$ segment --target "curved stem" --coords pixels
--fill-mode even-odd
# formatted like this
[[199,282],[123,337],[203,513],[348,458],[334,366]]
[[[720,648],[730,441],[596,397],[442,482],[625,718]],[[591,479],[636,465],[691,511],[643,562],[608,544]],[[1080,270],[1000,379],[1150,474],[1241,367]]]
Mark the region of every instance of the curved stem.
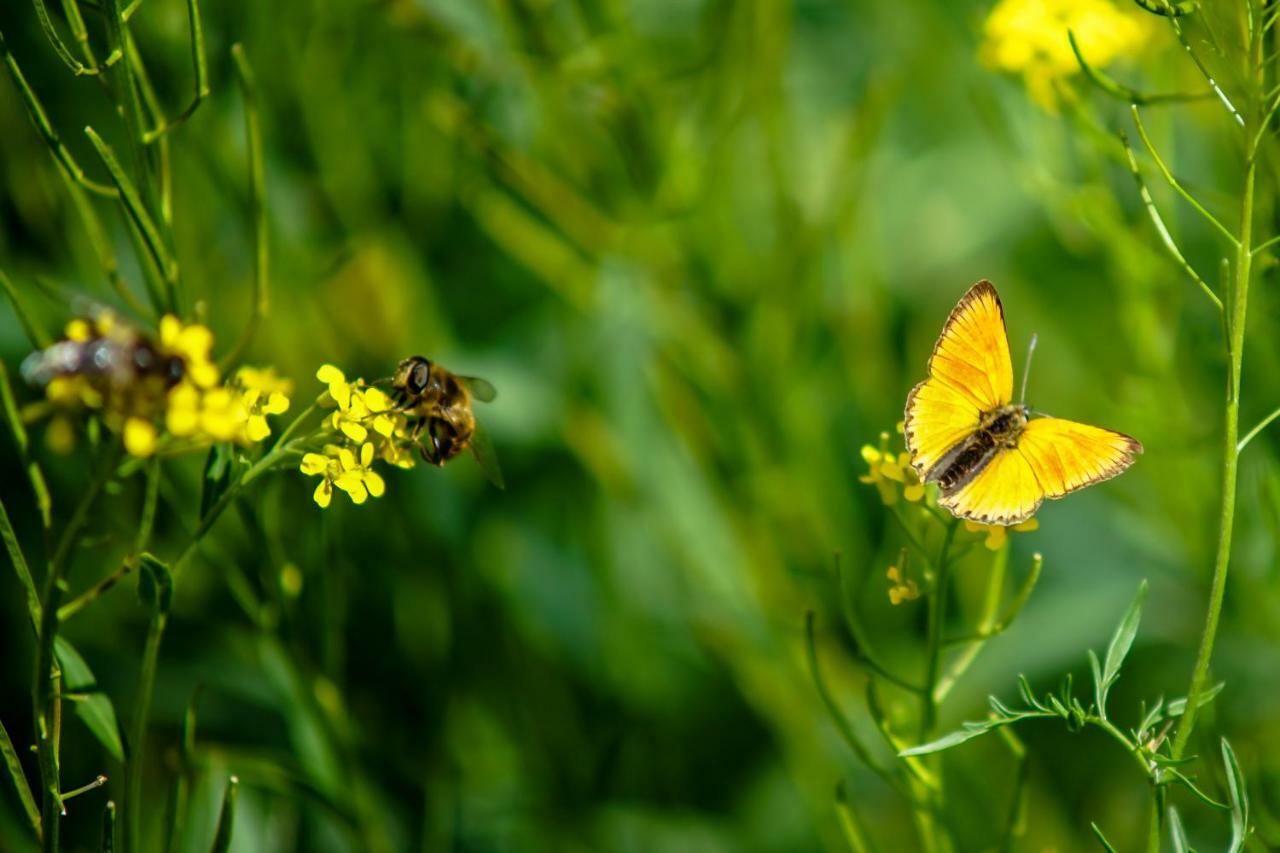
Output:
[[934,693],[938,678],[943,644],[941,635],[945,617],[946,600],[950,576],[950,551],[959,523],[957,519],[951,519],[947,526],[937,562],[935,583],[930,599],[927,630],[927,665],[923,696],[923,709],[919,737],[921,742],[925,741],[936,725],[937,709]]

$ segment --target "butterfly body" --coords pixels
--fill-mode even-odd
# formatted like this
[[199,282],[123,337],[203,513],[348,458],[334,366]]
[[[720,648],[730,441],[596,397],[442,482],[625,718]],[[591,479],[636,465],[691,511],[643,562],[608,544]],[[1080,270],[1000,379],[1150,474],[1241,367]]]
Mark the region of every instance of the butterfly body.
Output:
[[904,432],[912,464],[923,482],[939,483],[939,504],[959,517],[990,524],[1014,525],[1031,517],[1045,498],[1053,499],[1124,472],[1143,449],[1137,440],[1115,431],[1057,418],[1031,417],[1028,406],[1012,403],[1013,375],[1002,305],[994,286],[984,280],[970,288],[951,313],[929,360],[929,377],[914,387],[908,397],[904,417]]
[[1009,405],[989,413],[984,413],[977,430],[968,438],[959,443],[923,475],[924,482],[938,482],[944,494],[953,493],[973,479],[1001,450],[1016,448],[1019,437],[1028,420],[1028,407],[1021,405]]

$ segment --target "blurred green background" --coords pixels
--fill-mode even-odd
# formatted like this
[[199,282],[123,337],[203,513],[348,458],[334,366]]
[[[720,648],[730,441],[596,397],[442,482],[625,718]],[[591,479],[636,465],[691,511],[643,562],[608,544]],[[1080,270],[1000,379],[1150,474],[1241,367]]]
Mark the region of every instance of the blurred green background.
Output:
[[[1045,575],[1017,625],[990,644],[943,709],[943,731],[983,714],[988,692],[1014,701],[1017,673],[1050,688],[1069,670],[1087,683],[1086,648],[1101,649],[1141,578],[1152,585],[1138,644],[1111,702],[1134,725],[1139,700],[1184,693],[1201,622],[1216,527],[1224,357],[1209,306],[1160,251],[1109,133],[1130,123],[1125,107],[1079,87],[1085,103],[1053,113],[977,60],[987,2],[505,0],[270,3],[229,0],[203,8],[213,95],[172,138],[174,217],[186,307],[204,316],[226,351],[249,313],[252,241],[242,110],[228,51],[240,41],[260,84],[272,259],[272,310],[247,359],[294,377],[300,401],[321,390],[312,374],[325,361],[373,378],[414,352],[494,382],[500,398],[484,409],[509,485],[493,490],[470,461],[391,474],[382,500],[318,510],[300,474],[273,475],[183,570],[160,662],[147,772],[149,839],[157,846],[180,771],[193,792],[181,850],[207,849],[227,773],[243,779],[234,850],[842,850],[832,795],[841,781],[881,850],[917,849],[907,804],[855,761],[822,708],[804,663],[804,613],[815,610],[825,672],[860,732],[889,758],[868,720],[830,566],[839,553],[875,647],[907,674],[919,672],[923,605],[890,606],[884,572],[902,544],[874,489],[859,483],[861,446],[894,427],[948,309],[974,279],[992,278],[1003,294],[1017,371],[1032,331],[1041,339],[1028,395],[1037,409],[1119,428],[1142,439],[1147,453],[1125,477],[1042,509],[1040,531],[1014,537],[1015,577],[1042,551]],[[1243,460],[1238,543],[1214,673],[1229,686],[1203,719],[1194,751],[1211,756],[1228,733],[1247,771],[1262,843],[1280,839],[1276,530],[1280,520],[1275,437],[1263,434]],[[53,331],[69,316],[59,293],[113,299],[48,151],[9,78],[0,79],[0,262]],[[1122,850],[1138,844],[1147,792],[1129,757],[1099,736],[1050,723],[1021,730],[1031,755],[1025,850],[1091,850],[1094,820]],[[96,79],[72,76],[45,41],[29,3],[0,5],[0,30],[76,159],[105,181],[80,129],[88,123],[122,145],[121,124]],[[65,627],[127,727],[147,619],[131,578]],[[1014,764],[995,739],[967,744],[944,759],[957,850],[991,849],[1008,812]],[[1215,103],[1150,113],[1156,144],[1225,218],[1234,218],[1234,147]],[[0,572],[0,713],[35,777],[29,746],[32,643],[17,580]],[[185,6],[175,0],[145,0],[131,26],[163,102],[176,113],[193,91]],[[63,769],[68,788],[106,773],[109,786],[70,802],[64,830],[72,850],[96,845],[104,801],[122,791],[120,768],[80,724],[66,724]],[[1280,400],[1276,297],[1269,267],[1253,293],[1242,421],[1249,426]],[[140,477],[104,503],[70,575],[77,592],[109,572],[128,549],[142,491]],[[155,551],[170,552],[195,523],[200,459],[165,467]],[[1160,29],[1147,52],[1115,73],[1150,88],[1192,87],[1172,37]],[[0,494],[29,550],[39,553],[39,526],[15,453],[4,451]],[[1154,194],[1198,267],[1215,273],[1221,246],[1160,186]],[[64,518],[86,476],[83,453],[47,460],[58,517]],[[1201,850],[1225,844],[1226,819],[1177,795]],[[0,801],[0,850],[27,850],[20,810],[6,782]],[[10,310],[0,311],[0,354],[11,370],[30,348]],[[98,201],[128,279],[139,280],[117,209]],[[182,715],[199,688],[195,762],[180,763]],[[977,557],[961,566],[959,600],[974,601],[988,563]],[[296,566],[301,591],[280,584]]]

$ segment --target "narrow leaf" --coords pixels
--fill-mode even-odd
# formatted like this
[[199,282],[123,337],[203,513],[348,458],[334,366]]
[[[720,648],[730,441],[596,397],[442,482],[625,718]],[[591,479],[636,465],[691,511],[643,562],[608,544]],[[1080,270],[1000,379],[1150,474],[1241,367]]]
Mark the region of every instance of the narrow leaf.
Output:
[[1147,583],[1145,578],[1139,586],[1138,591],[1118,626],[1107,649],[1102,675],[1103,690],[1099,700],[1100,709],[1105,707],[1105,699],[1110,687],[1118,677],[1122,665],[1131,648],[1140,622],[1143,603],[1147,592]]
[[904,757],[928,754],[942,751],[958,745],[990,732],[993,727],[990,723],[967,723],[964,728],[960,729],[933,741],[903,750],[898,753],[899,757]]
[[41,619],[41,605],[34,581],[24,555],[4,506],[0,501],[0,536],[16,573],[25,593],[29,614],[35,634],[39,635]]
[[1190,850],[1187,838],[1182,824],[1181,819],[1176,807],[1170,805],[1168,809],[1168,821],[1174,852],[1175,853],[1189,853]]
[[76,713],[99,741],[117,761],[124,762],[124,751],[115,710],[110,698],[99,689],[92,672],[85,661],[68,641],[59,636],[55,640],[55,651],[63,676],[63,694],[80,694],[73,703]]
[[1232,826],[1232,835],[1229,853],[1238,853],[1243,849],[1248,833],[1249,810],[1244,776],[1239,766],[1235,753],[1224,737],[1221,741],[1221,750],[1224,763],[1226,767]]
[[[1225,682],[1221,682],[1208,689],[1201,692],[1197,700],[1197,709],[1209,704],[1225,688]],[[1187,704],[1187,697],[1180,697],[1169,702],[1165,714],[1166,718],[1172,718],[1180,716],[1185,712]]]
[[0,723],[0,752],[3,756],[4,761],[27,817],[37,837],[41,836],[41,816],[24,771],[21,765],[18,754],[1,721]]
[[213,853],[225,853],[229,850],[233,831],[239,781],[238,777],[233,775],[229,778],[213,844],[211,849]]
[[41,520],[46,532],[51,526],[51,499],[42,471],[31,457],[29,436],[21,417],[5,365],[0,360],[0,404],[2,404],[3,415],[9,427],[20,454],[24,460],[28,476],[41,516]]
[[1105,850],[1111,853],[1116,853],[1116,849],[1110,843],[1106,838],[1101,830],[1096,823],[1091,823],[1090,826],[1095,836]]
[[4,291],[13,309],[20,326],[32,347],[36,349],[42,349],[50,345],[51,341],[49,334],[35,321],[24,299],[5,272],[0,269],[0,286]]

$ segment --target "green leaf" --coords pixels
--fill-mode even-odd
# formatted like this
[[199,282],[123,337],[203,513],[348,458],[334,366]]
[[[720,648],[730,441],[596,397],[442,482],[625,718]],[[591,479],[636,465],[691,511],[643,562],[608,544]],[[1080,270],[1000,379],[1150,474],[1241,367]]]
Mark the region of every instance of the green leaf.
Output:
[[234,775],[229,778],[213,844],[211,849],[213,853],[225,853],[229,849],[233,831],[239,781]]
[[171,607],[173,589],[172,574],[168,565],[149,553],[144,553],[138,558],[142,571],[139,578],[138,592],[141,599],[147,607],[166,615]]
[[[1220,682],[1209,689],[1201,692],[1197,700],[1197,709],[1202,708],[1213,700],[1225,687],[1225,682]],[[1180,716],[1185,712],[1187,704],[1187,697],[1180,697],[1169,702],[1165,713],[1166,718],[1172,718]]]
[[1105,720],[1106,716],[1105,710],[1106,698],[1110,688],[1118,678],[1121,667],[1132,646],[1140,622],[1143,603],[1147,592],[1147,583],[1145,579],[1140,583],[1137,593],[1118,626],[1107,649],[1102,674],[1102,689],[1098,697],[1099,713]]
[[1189,853],[1190,849],[1180,817],[1176,807],[1170,805],[1168,809],[1168,822],[1174,853]]
[[1248,826],[1249,810],[1244,776],[1239,765],[1235,754],[1228,741],[1224,737],[1221,741],[1221,752],[1227,772],[1228,789],[1232,823],[1232,835],[1229,853],[1238,853],[1242,850],[1249,831]]
[[2,723],[0,723],[0,750],[26,815],[37,836],[41,834],[41,815],[19,759],[18,754]]
[[899,757],[929,754],[945,750],[990,732],[995,726],[990,722],[968,722],[960,729],[931,742],[903,750],[898,753]]
[[205,518],[230,484],[233,465],[232,451],[228,444],[215,444],[206,457],[202,480],[202,487],[199,518]]
[[124,762],[124,751],[115,710],[110,698],[98,688],[92,672],[85,661],[68,641],[59,636],[55,638],[55,652],[62,672],[63,694],[80,694],[73,703],[76,713],[99,741],[117,761]]
[[1106,838],[1096,823],[1091,823],[1090,826],[1095,836],[1105,850],[1111,853],[1116,853],[1115,849]]
[[41,619],[41,603],[29,567],[3,504],[0,502],[0,535],[15,571],[24,590],[29,614],[35,634],[39,635]]

